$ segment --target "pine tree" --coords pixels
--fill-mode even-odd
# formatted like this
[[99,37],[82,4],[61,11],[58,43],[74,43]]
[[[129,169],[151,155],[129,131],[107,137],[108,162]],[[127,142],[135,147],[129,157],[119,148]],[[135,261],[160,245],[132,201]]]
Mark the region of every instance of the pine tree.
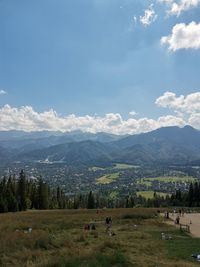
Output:
[[193,186],[193,192],[195,205],[196,206],[200,205],[199,204],[199,187],[198,182],[195,182]]
[[48,187],[46,183],[44,182],[43,181],[41,177],[40,178],[38,188],[38,197],[39,209],[48,209],[49,205],[48,194]]
[[193,185],[191,182],[190,185],[188,195],[188,203],[189,207],[191,207],[193,203],[194,195]]
[[25,174],[23,170],[22,169],[19,176],[18,187],[18,202],[19,210],[22,211],[27,209],[26,196],[26,181]]
[[95,207],[94,197],[92,191],[90,191],[88,197],[88,203],[87,208],[90,209],[94,209]]
[[6,187],[6,192],[5,196],[7,201],[8,209],[8,211],[14,212],[18,210],[18,205],[17,200],[15,194],[15,190],[11,176],[10,176],[7,182]]

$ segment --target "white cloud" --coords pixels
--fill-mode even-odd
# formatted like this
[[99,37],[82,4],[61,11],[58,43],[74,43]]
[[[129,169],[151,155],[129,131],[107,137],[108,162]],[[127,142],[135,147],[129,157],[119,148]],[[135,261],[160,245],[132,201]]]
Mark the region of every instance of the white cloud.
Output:
[[135,26],[137,23],[137,16],[133,16],[133,22]]
[[170,4],[174,2],[174,0],[158,0],[158,2],[167,3],[165,4]]
[[188,122],[190,125],[199,129],[200,129],[200,112],[198,113],[194,113],[190,115]]
[[0,90],[0,95],[4,95],[8,93],[7,92],[3,90]]
[[188,114],[200,113],[200,92],[193,93],[186,96],[182,95],[178,96],[176,96],[176,94],[172,92],[165,92],[162,96],[157,99],[155,103],[160,107],[169,108],[181,113]]
[[184,96],[182,95],[178,97],[177,97],[175,93],[171,92],[165,92],[163,95],[156,99],[155,103],[159,106],[161,107],[168,108],[176,109],[182,105],[184,101]]
[[[168,122],[171,125],[173,125],[173,119],[175,124],[187,124],[192,126],[198,129],[200,129],[200,92],[198,92],[186,95],[186,96],[182,95],[178,96],[175,93],[171,92],[165,92],[163,95],[158,98],[157,99],[155,103],[159,106],[164,108],[168,108],[172,109],[175,113],[176,115],[175,117],[170,119],[169,117],[165,116],[164,119],[165,121],[167,118],[167,122],[165,122],[165,126]],[[160,118],[159,120],[158,119],[160,125],[161,123]]]
[[140,21],[144,26],[148,26],[152,23],[157,19],[157,16],[153,8],[153,4],[151,4],[144,12],[144,16],[140,16]]
[[129,114],[130,116],[134,116],[138,115],[138,113],[134,111],[130,111]]
[[169,50],[175,51],[181,49],[200,49],[200,22],[199,24],[194,21],[187,25],[184,23],[177,24],[173,27],[171,35],[162,37],[161,39],[161,43],[169,46]]
[[184,126],[186,123],[186,121],[184,120],[185,119],[180,117],[169,115],[161,117],[158,119],[158,123],[160,127],[175,126]]
[[182,12],[189,10],[189,9],[197,7],[200,3],[200,0],[178,0],[180,1],[174,0],[159,0],[157,1],[165,3],[169,6],[169,10],[167,12],[168,14],[173,15],[179,16]]
[[133,32],[134,29],[137,24],[137,16],[134,15],[131,19],[131,22],[128,28],[128,32]]

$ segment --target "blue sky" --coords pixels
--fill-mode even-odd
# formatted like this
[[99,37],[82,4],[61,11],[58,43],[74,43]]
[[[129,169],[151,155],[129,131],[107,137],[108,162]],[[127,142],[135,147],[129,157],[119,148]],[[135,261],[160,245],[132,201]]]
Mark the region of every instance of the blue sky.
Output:
[[[153,129],[166,124],[158,124],[159,118],[170,118],[166,125],[172,124],[183,125],[188,123],[198,128],[196,121],[200,113],[200,109],[190,113],[181,107],[174,106],[171,102],[172,98],[165,92],[170,92],[175,95],[175,101],[183,94],[186,103],[188,96],[196,100],[195,105],[199,105],[200,81],[199,77],[200,63],[200,1],[180,0],[175,1],[171,0],[75,0],[0,0],[0,130],[11,129],[38,130],[47,129],[73,130],[77,128],[94,131],[101,131],[101,128],[90,126],[96,123],[102,122],[102,130],[118,133],[134,133]],[[134,116],[135,124],[132,120],[128,129],[124,125],[120,131],[108,128],[106,123],[108,113],[113,115],[115,127],[120,128],[122,123],[130,122],[129,118]],[[69,127],[69,117],[70,113],[79,121],[74,129]],[[29,108],[31,115],[19,124],[18,117],[22,116],[21,121],[25,113],[24,108]],[[144,118],[152,126],[144,127],[136,123]],[[51,126],[44,120],[45,114],[51,113]],[[158,101],[163,95],[169,102],[164,104]],[[32,119],[33,113],[37,117],[40,123]],[[68,125],[61,120],[68,117]],[[88,124],[88,116],[94,121]],[[121,121],[116,123],[116,115]],[[137,114],[130,115],[131,110]],[[13,114],[17,115],[13,122]],[[83,126],[84,118],[87,123]],[[42,121],[45,125],[41,128]]]

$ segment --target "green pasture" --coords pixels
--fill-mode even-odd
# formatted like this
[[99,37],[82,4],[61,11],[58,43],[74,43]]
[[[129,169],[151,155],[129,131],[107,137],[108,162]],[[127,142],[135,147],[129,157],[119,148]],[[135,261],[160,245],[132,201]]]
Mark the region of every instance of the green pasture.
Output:
[[120,170],[133,168],[138,168],[140,167],[136,165],[124,164],[120,163],[116,163],[114,167],[112,168],[115,169],[122,169]]
[[191,176],[185,176],[181,177],[175,176],[158,176],[160,177],[147,178],[143,178],[137,181],[137,184],[145,185],[147,186],[151,186],[153,181],[156,181],[162,183],[193,183],[196,181],[196,178],[195,178]]
[[120,173],[118,172],[115,173],[107,174],[101,177],[96,180],[96,184],[109,184],[115,181],[115,180],[119,178]]

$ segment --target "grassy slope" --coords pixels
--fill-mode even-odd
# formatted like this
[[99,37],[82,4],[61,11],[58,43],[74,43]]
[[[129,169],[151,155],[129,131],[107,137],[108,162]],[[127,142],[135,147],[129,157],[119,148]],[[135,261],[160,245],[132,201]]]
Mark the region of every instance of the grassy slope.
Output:
[[[117,210],[104,210],[99,212],[84,210],[72,211],[32,211],[13,214],[4,214],[0,215],[0,266],[28,266],[51,267],[55,266],[78,267],[101,267],[120,266],[129,267],[134,266],[138,267],[163,266],[189,267],[196,266],[196,262],[192,262],[190,255],[197,252],[200,245],[200,239],[194,239],[181,233],[173,227],[163,223],[163,219],[154,217],[155,210],[149,209],[119,209]],[[117,234],[111,237],[106,235],[104,221],[107,216],[112,216],[113,222],[113,231]],[[92,220],[96,220],[97,229],[95,233],[91,233],[85,234],[83,230],[84,223],[88,223]],[[161,232],[167,232],[171,234],[173,238],[172,240],[161,240]],[[31,226],[34,230],[29,234],[25,234],[23,230]]]

